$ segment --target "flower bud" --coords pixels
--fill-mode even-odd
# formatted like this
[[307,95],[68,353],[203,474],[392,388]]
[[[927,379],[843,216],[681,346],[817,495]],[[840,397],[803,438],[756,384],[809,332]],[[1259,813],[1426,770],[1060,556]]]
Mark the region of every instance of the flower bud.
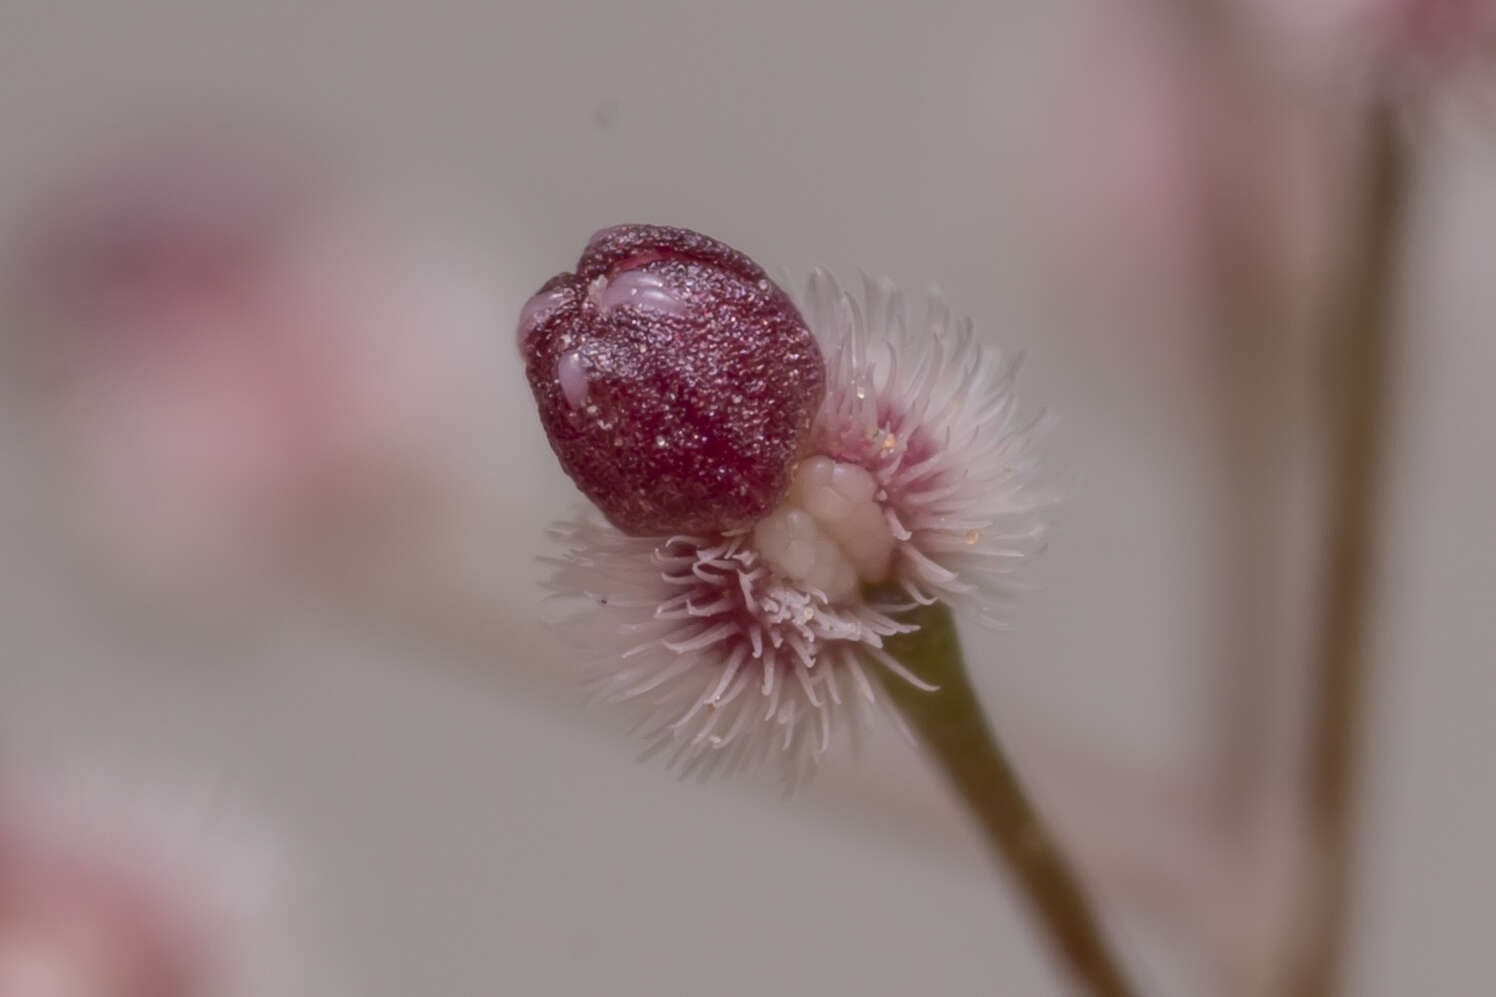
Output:
[[565,471],[618,528],[633,535],[700,534],[749,526],[768,514],[784,496],[826,391],[825,363],[817,342],[789,297],[750,258],[708,237],[679,228],[627,224],[597,232],[582,253],[575,272],[554,276],[524,307],[519,320],[519,344],[544,429]]

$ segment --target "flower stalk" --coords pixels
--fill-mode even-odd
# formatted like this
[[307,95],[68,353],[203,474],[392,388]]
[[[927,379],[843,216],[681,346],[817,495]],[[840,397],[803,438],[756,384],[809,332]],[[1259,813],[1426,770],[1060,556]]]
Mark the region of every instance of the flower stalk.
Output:
[[1290,992],[1299,997],[1327,997],[1343,989],[1343,967],[1351,900],[1352,860],[1367,676],[1366,644],[1373,568],[1372,550],[1386,445],[1385,420],[1394,332],[1393,309],[1399,251],[1407,198],[1407,169],[1395,108],[1385,104],[1372,110],[1361,181],[1363,198],[1350,244],[1356,253],[1344,285],[1344,294],[1329,317],[1332,346],[1341,364],[1340,409],[1333,430],[1331,516],[1326,533],[1324,593],[1319,635],[1308,765],[1308,812],[1320,862],[1312,930],[1302,972]]
[[1070,863],[1028,795],[1019,776],[993,732],[970,683],[951,610],[942,602],[915,608],[904,621],[918,625],[918,631],[895,635],[885,640],[886,651],[923,682],[939,687],[930,693],[894,677],[883,683],[887,695],[977,820],[997,858],[1012,874],[1068,970],[1095,997],[1132,997],[1135,993],[1105,938],[1098,915]]

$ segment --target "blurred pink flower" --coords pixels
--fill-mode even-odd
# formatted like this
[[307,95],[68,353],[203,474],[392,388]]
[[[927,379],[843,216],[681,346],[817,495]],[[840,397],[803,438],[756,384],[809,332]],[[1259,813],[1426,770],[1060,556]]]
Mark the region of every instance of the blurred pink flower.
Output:
[[99,861],[103,856],[60,855],[54,842],[12,840],[0,843],[0,993],[22,997],[73,995],[95,997],[183,997],[201,992],[200,981],[205,968],[179,912],[149,885],[133,882],[127,871]]
[[245,873],[255,866],[241,841],[230,841],[220,828],[205,834],[206,826],[140,804],[112,805],[97,796],[84,802],[53,792],[19,791],[13,782],[0,793],[0,994],[4,997],[236,997],[256,992],[262,969],[254,963],[271,956],[262,894]]
[[1455,82],[1470,74],[1481,76],[1489,83],[1491,71],[1496,68],[1496,4],[1488,0],[1380,0],[1370,14],[1387,73],[1392,75],[1394,86],[1422,88]]
[[1040,279],[1057,279],[1056,300],[1064,309],[1091,303],[1106,320],[1095,324],[1109,338],[1130,320],[1149,329],[1151,335],[1194,340],[1221,321],[1221,309],[1247,301],[1274,305],[1303,296],[1326,258],[1335,200],[1328,196],[1339,137],[1324,128],[1315,103],[1302,101],[1272,79],[1273,68],[1255,56],[1250,35],[1227,35],[1207,18],[1188,21],[1163,4],[1096,7],[1078,20],[1067,40],[1067,55],[1029,147]]
[[232,590],[280,570],[329,537],[376,536],[385,516],[426,487],[451,407],[451,313],[440,265],[393,228],[375,221],[346,187],[292,148],[187,130],[147,137],[89,158],[40,199],[15,256],[12,306],[21,317],[21,365],[65,511],[115,568],[178,599]]
[[1243,0],[1242,6],[1265,24],[1274,56],[1280,56],[1288,67],[1315,83],[1345,82],[1404,97],[1462,85],[1473,78],[1488,81],[1496,62],[1496,5],[1489,0],[1318,0],[1306,3],[1298,0]]

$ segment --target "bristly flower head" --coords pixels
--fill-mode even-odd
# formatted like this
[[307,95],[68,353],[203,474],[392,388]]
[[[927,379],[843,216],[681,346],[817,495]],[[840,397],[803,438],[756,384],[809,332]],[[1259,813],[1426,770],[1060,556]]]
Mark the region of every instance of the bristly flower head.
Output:
[[[1042,542],[1041,499],[1033,493],[1032,425],[1019,424],[1012,384],[1015,370],[933,297],[916,325],[892,285],[867,280],[859,300],[821,271],[811,276],[797,305],[744,256],[693,232],[631,225],[594,236],[576,275],[554,278],[524,307],[519,342],[544,425],[565,468],[618,528],[586,519],[557,528],[567,549],[549,583],[553,592],[592,601],[567,627],[599,669],[599,696],[644,703],[643,733],[687,771],[730,768],[779,750],[794,775],[827,750],[836,728],[879,698],[866,669],[881,667],[904,681],[920,682],[883,650],[883,638],[913,629],[899,617],[914,604],[944,600],[966,604],[990,621],[1007,573]],[[672,427],[666,440],[687,440],[684,457],[667,446],[652,466],[589,425]],[[625,348],[666,353],[623,369],[591,360]],[[627,266],[587,266],[598,244],[627,244]],[[664,514],[654,485],[669,497],[696,491],[677,519]],[[659,514],[644,522],[619,513],[642,504]],[[743,447],[761,431],[772,446]],[[743,495],[769,499],[754,507]]]

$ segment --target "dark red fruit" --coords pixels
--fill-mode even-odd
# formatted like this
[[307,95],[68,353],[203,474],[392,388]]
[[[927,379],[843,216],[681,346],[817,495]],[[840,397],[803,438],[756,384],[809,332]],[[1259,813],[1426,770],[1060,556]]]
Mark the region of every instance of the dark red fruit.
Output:
[[573,272],[555,276],[524,306],[519,323],[519,344],[543,426],[564,470],[617,527],[632,534],[706,533],[750,525],[771,511],[787,491],[791,473],[825,393],[825,363],[815,339],[787,295],[749,258],[717,241],[686,229],[628,224],[594,234]]

